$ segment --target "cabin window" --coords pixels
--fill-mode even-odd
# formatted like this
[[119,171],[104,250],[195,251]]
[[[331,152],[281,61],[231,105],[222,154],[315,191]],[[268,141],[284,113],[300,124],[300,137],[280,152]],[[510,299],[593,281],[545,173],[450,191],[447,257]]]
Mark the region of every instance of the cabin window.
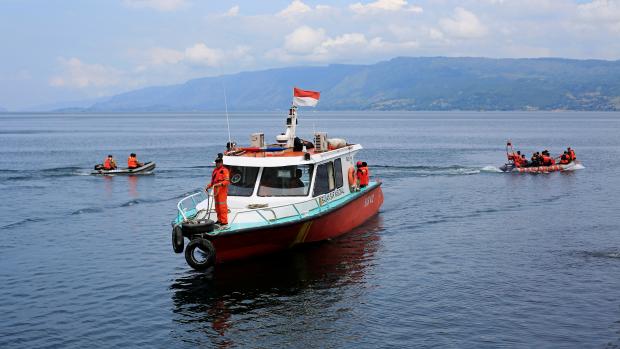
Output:
[[244,196],[248,197],[252,195],[255,185],[260,167],[258,167],[227,166],[229,170],[230,178],[229,177],[230,183],[228,187],[228,195],[233,196]]
[[258,196],[268,197],[271,196],[307,196],[309,192],[313,171],[313,165],[300,165],[296,166],[274,167],[265,167],[263,170],[258,191]]
[[334,160],[335,182],[336,188],[341,188],[343,185],[343,176],[341,159],[338,159]]
[[316,196],[328,193],[336,188],[335,184],[334,167],[332,161],[318,165],[313,196]]

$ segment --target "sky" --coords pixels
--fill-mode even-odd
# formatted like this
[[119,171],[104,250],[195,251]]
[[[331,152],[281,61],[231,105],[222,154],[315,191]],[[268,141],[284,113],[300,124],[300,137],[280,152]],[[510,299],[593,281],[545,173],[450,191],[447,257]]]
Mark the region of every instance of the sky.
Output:
[[61,102],[99,98],[143,87],[181,83],[193,78],[280,67],[339,63],[368,64],[400,56],[551,57],[620,60],[620,0],[422,0],[418,1],[400,0],[276,0],[272,1],[154,0],[0,0],[0,107],[17,110]]

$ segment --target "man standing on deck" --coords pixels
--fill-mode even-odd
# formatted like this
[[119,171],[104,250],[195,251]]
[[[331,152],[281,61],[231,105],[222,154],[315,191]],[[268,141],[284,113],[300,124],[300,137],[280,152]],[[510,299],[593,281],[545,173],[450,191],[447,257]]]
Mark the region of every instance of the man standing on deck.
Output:
[[218,221],[216,223],[220,225],[220,228],[226,228],[228,221],[227,215],[228,211],[227,202],[227,193],[229,182],[229,170],[223,166],[223,159],[219,157],[215,160],[216,168],[213,170],[211,183],[207,185],[206,190],[213,188],[213,194],[217,216]]
[[369,183],[369,176],[367,166],[363,166],[363,162],[359,161],[355,164],[357,168],[356,175],[358,182],[358,188],[365,188]]

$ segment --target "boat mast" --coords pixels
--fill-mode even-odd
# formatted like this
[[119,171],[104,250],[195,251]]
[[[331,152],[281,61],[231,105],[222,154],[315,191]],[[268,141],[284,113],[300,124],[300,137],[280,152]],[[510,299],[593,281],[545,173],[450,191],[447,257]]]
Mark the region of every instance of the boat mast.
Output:
[[297,115],[297,106],[293,105],[289,108],[289,113],[286,120],[286,124],[287,128],[285,133],[277,136],[276,137],[277,142],[281,144],[286,144],[287,147],[294,147],[294,141],[296,137],[296,127],[298,122]]
[[290,109],[289,110],[289,115],[287,119],[287,133],[288,137],[287,142],[287,147],[293,147],[294,145],[294,140],[296,136],[297,116],[297,107],[293,105],[292,105]]

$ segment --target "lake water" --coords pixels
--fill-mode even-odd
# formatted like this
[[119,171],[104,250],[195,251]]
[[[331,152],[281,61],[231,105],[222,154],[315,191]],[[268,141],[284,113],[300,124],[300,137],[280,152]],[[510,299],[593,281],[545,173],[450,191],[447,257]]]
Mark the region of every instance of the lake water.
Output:
[[[321,347],[586,348],[620,348],[620,113],[337,113],[300,111],[299,135],[309,139],[314,129],[364,145],[360,158],[370,163],[372,175],[384,181],[385,202],[378,216],[344,237],[277,255],[218,267],[213,271],[199,274],[188,267],[182,255],[172,253],[169,222],[174,218],[177,200],[206,184],[215,154],[221,151],[228,138],[223,114],[0,114],[0,347],[38,348],[143,347],[284,347],[307,348]],[[554,154],[571,145],[586,168],[575,172],[538,175],[502,174],[493,170],[505,161],[504,144],[509,137],[522,152],[548,149]],[[231,137],[245,145],[251,132],[264,131],[268,140],[284,130],[284,113],[231,113]],[[158,162],[154,174],[137,177],[89,177],[88,172],[110,152],[123,164],[129,152],[137,152],[140,160]]]

